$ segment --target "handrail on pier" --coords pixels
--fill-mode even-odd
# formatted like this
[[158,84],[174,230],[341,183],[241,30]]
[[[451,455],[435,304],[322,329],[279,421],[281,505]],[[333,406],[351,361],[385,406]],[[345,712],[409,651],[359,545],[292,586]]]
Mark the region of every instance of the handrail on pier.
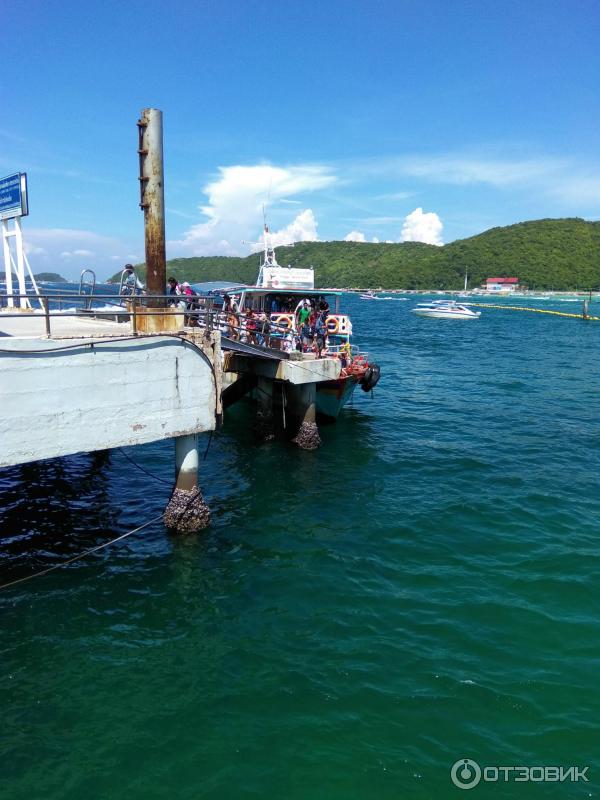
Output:
[[[88,268],[88,269],[83,269],[80,276],[79,295],[86,297],[85,306],[86,309],[90,309],[92,304],[96,281],[96,276],[94,271]],[[89,294],[83,290],[84,288],[90,286],[90,290]],[[91,280],[87,278],[87,274],[91,275]]]
[[[210,331],[215,327],[216,319],[214,315],[220,313],[214,309],[214,298],[194,298],[203,305],[195,309],[181,297],[177,297],[177,303],[172,295],[131,295],[123,297],[116,294],[93,294],[93,301],[104,301],[113,306],[109,309],[94,311],[87,303],[81,308],[70,311],[62,311],[62,305],[66,295],[62,293],[45,293],[36,296],[45,319],[46,335],[51,335],[51,318],[80,317],[83,310],[90,317],[95,313],[106,314],[131,320],[134,334],[137,334],[138,321],[139,317],[162,315],[166,313],[178,313],[196,321],[198,325]],[[30,295],[14,293],[2,295],[2,299],[30,298]],[[22,312],[5,313],[3,310],[0,318],[22,318]],[[70,300],[75,300],[79,295],[76,293],[67,295]],[[58,308],[51,308],[52,303],[58,304]],[[84,299],[91,296],[83,294]]]

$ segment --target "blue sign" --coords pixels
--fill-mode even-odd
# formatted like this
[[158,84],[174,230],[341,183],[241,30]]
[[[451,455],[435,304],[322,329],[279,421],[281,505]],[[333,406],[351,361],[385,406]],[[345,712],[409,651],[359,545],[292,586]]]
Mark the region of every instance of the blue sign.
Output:
[[7,219],[28,215],[27,186],[27,178],[25,173],[17,173],[0,179],[0,219]]

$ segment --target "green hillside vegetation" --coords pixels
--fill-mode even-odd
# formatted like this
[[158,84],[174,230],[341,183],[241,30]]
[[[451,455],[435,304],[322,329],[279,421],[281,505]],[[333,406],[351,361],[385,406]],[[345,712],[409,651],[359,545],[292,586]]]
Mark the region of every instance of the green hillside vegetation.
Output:
[[35,279],[41,281],[53,282],[60,283],[68,283],[67,279],[56,273],[47,272],[43,272],[34,275]]
[[[314,267],[316,286],[321,287],[379,287],[390,289],[462,289],[466,268],[469,275],[469,288],[477,287],[489,277],[502,276],[517,276],[521,283],[537,290],[565,290],[595,288],[600,287],[600,222],[590,222],[577,218],[530,221],[491,229],[481,234],[440,247],[419,243],[365,243],[338,241],[328,242],[300,242],[291,247],[280,247],[276,249],[278,263],[285,266]],[[219,257],[198,257],[174,259],[168,262],[167,274],[189,282],[220,281],[255,283],[261,255],[254,254],[245,258]],[[145,268],[142,264],[136,268],[139,276],[144,280]],[[119,281],[119,273],[111,279]]]
[[[60,275],[56,273],[49,273],[43,272],[34,275],[34,278],[38,281],[43,281],[61,283],[66,283],[68,282],[65,278]],[[0,280],[5,280],[5,272],[0,272]],[[13,281],[16,281],[16,276],[13,275]]]

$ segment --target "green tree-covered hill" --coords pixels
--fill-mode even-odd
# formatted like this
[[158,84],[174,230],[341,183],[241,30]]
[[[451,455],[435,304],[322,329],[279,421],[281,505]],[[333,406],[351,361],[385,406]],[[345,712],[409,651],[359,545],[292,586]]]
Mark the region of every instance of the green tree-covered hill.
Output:
[[[419,243],[364,243],[339,241],[327,242],[301,242],[291,247],[277,247],[277,259],[280,264],[301,267],[314,266],[316,285],[320,287],[373,287],[415,289],[461,289],[464,283],[465,270],[469,270],[469,287],[477,286],[491,276],[517,276],[521,282],[535,289],[560,290],[594,288],[600,287],[600,222],[590,222],[577,218],[530,221],[491,229],[481,234],[440,247]],[[224,280],[234,282],[253,283],[257,277],[260,255],[254,254],[245,258],[219,257],[198,257],[174,259],[168,262],[168,275],[192,282]],[[146,269],[141,265],[136,268],[142,279]],[[120,279],[118,273],[111,280]]]
[[[43,273],[34,274],[34,278],[39,281],[44,281],[60,283],[66,283],[67,279],[56,273],[46,272],[41,272]],[[0,280],[5,280],[6,278],[5,272],[1,271],[0,274]],[[13,281],[16,281],[16,276],[13,275]]]

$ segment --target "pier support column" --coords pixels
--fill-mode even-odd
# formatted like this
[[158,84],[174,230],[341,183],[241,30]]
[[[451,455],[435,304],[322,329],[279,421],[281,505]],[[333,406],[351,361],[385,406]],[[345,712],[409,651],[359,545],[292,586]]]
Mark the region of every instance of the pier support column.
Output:
[[273,408],[273,401],[274,381],[259,376],[256,389],[257,399],[257,408],[255,426],[255,433],[257,438],[263,442],[272,441],[275,437],[275,426]]
[[207,527],[210,523],[210,511],[204,500],[198,484],[198,435],[186,435],[175,438],[176,485],[165,511],[164,520],[166,526],[181,533],[192,533]]
[[288,401],[293,418],[300,421],[298,432],[292,441],[302,449],[310,450],[318,448],[321,442],[316,422],[316,383],[307,383],[288,387]]

